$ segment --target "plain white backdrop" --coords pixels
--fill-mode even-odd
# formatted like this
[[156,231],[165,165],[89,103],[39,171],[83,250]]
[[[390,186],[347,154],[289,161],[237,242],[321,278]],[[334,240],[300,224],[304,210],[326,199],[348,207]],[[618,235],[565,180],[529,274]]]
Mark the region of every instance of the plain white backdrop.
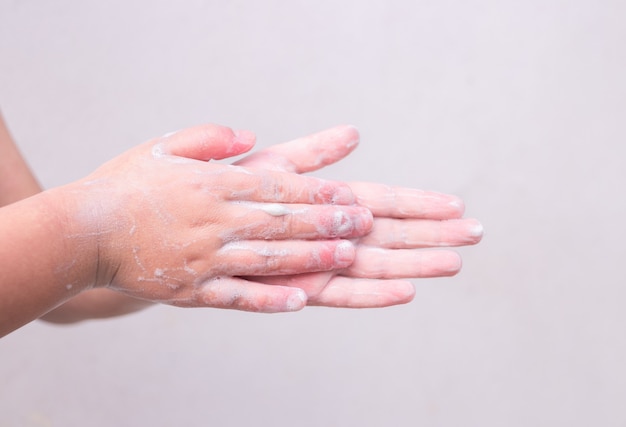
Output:
[[481,245],[461,250],[465,267],[458,277],[416,281],[416,300],[406,306],[363,311],[308,308],[297,314],[261,315],[228,311],[156,307],[136,315],[63,328],[35,322],[0,340],[0,426],[204,426],[208,425],[311,426],[626,426],[626,287],[623,279],[626,203],[623,193],[626,126],[626,2],[604,0],[462,1],[458,0],[178,1],[153,0],[73,1],[0,0],[0,108],[29,162],[45,187],[57,186],[85,175],[107,160],[144,140],[183,127],[210,121],[255,131],[261,147],[346,122],[361,129],[362,145],[349,159],[318,174],[327,178],[376,181],[458,194],[466,201],[468,216],[480,218],[486,229]]

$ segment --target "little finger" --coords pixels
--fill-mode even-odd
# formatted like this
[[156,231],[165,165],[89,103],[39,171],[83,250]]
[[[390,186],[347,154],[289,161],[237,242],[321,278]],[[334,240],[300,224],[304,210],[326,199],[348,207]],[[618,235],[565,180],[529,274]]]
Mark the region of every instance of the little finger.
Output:
[[233,309],[245,311],[271,313],[296,311],[306,307],[307,296],[301,289],[288,287],[267,285],[239,278],[226,276],[212,279],[200,285],[194,293],[193,300],[177,305],[196,306],[203,306],[216,308]]
[[411,282],[404,280],[379,280],[357,279],[339,276],[335,276],[328,284],[317,296],[309,298],[308,305],[348,308],[378,308],[408,303],[412,300],[415,294],[415,289]]

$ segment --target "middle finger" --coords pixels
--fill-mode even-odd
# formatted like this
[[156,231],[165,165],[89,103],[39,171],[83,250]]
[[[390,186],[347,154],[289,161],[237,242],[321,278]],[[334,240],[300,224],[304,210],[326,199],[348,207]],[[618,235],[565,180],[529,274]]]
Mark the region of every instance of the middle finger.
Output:
[[349,238],[361,237],[371,230],[373,222],[372,214],[368,209],[356,206],[310,205],[244,202],[234,202],[235,208],[230,215],[237,224],[221,237],[226,241],[241,240],[270,240],[303,239],[309,240],[320,239]]
[[386,218],[375,218],[372,230],[369,234],[362,238],[359,243],[369,246],[391,249],[412,249],[434,247],[451,247],[477,244],[481,239],[483,232],[483,226],[475,219],[435,220],[396,219]]

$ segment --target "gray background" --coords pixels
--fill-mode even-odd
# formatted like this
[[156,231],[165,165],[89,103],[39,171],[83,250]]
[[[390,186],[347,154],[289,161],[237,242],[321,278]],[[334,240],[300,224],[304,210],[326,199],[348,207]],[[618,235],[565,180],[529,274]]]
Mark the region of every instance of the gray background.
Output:
[[467,215],[481,219],[487,231],[482,244],[462,250],[464,269],[456,278],[418,280],[415,302],[402,307],[359,311],[310,308],[293,315],[259,315],[228,311],[159,307],[125,318],[62,328],[35,322],[0,341],[0,425],[45,426],[91,425],[96,426],[250,425],[311,426],[329,425],[390,426],[622,426],[626,425],[626,291],[623,278],[626,203],[623,190],[626,125],[626,3],[621,1],[557,0],[507,1],[159,1],[0,1],[0,99],[2,111],[25,154],[46,188],[75,180],[126,149],[153,136],[197,123],[214,122],[256,131],[261,147],[343,123],[355,124],[362,132],[362,145],[352,157],[318,176],[376,181],[459,194],[467,203]]

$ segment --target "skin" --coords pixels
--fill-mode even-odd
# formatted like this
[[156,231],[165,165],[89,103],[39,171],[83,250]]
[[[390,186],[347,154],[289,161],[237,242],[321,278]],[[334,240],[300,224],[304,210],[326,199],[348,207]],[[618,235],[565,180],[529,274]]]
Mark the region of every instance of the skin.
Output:
[[[452,276],[461,270],[461,259],[456,252],[442,248],[477,244],[482,239],[483,227],[476,219],[463,219],[464,204],[458,197],[440,193],[366,182],[349,182],[358,204],[368,208],[374,216],[373,230],[362,238],[354,240],[356,249],[355,262],[348,268],[325,272],[288,276],[257,278],[265,283],[300,287],[307,293],[309,305],[351,308],[375,308],[407,303],[413,299],[415,292],[412,282],[403,279]],[[237,164],[272,167],[277,170],[299,173],[312,172],[342,159],[358,146],[359,136],[357,129],[350,126],[340,126],[316,134],[272,147],[244,158]]]
[[[4,334],[46,313],[75,295],[94,288],[107,288],[135,298],[187,307],[211,307],[270,312],[300,310],[306,303],[306,295],[301,289],[249,281],[241,277],[306,273],[347,267],[354,261],[355,251],[351,242],[342,238],[358,238],[372,228],[372,216],[368,210],[354,205],[354,196],[347,185],[293,174],[208,162],[246,152],[254,145],[254,136],[247,132],[237,133],[222,126],[206,125],[186,130],[143,144],[110,161],[82,180],[38,194],[0,209],[0,241],[13,243],[0,248],[0,260],[11,267],[0,270],[0,332]],[[293,206],[293,212],[285,216],[271,215],[255,206],[278,203]]]
[[[410,281],[400,279],[455,275],[460,269],[460,259],[456,253],[446,250],[431,251],[424,248],[469,245],[480,241],[483,229],[475,219],[462,219],[463,205],[458,198],[444,194],[366,183],[350,183],[359,205],[367,207],[374,213],[373,231],[356,242],[356,258],[351,267],[332,271],[284,276],[247,277],[248,283],[262,283],[304,289],[310,305],[321,305],[339,307],[378,307],[405,303],[413,299],[414,289]],[[295,173],[311,172],[344,158],[358,145],[359,135],[353,127],[341,126],[323,132],[272,147],[250,155],[238,162],[239,166],[263,168]],[[74,322],[92,318],[102,318],[130,313],[148,306],[148,302],[106,289],[94,289],[82,293],[44,316],[45,320],[60,323]],[[258,294],[253,296],[257,308],[263,308],[263,298]],[[29,195],[13,193],[14,200]],[[29,191],[36,192],[38,188],[31,187]]]

